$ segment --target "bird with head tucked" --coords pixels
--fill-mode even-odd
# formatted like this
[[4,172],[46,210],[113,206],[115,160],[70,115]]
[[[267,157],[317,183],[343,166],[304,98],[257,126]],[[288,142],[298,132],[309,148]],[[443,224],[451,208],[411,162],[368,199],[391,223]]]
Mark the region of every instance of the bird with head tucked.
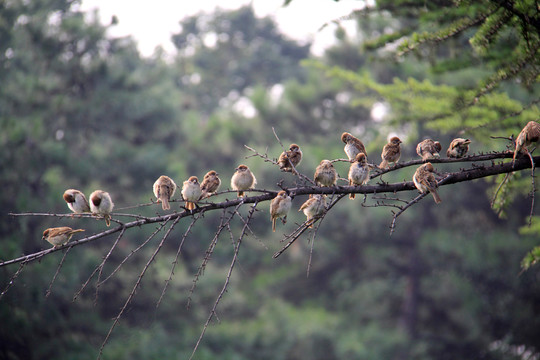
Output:
[[471,142],[471,140],[467,139],[460,138],[456,138],[451,141],[446,153],[448,158],[460,158],[464,157],[467,153],[469,149],[469,145]]
[[314,180],[318,185],[327,187],[335,185],[337,178],[337,172],[334,167],[331,161],[327,160],[322,160],[316,168],[314,175]]
[[169,210],[170,206],[169,202],[175,192],[177,187],[174,181],[170,177],[163,175],[157,179],[153,185],[153,190],[154,194],[158,200],[158,202],[162,202],[162,210]]
[[413,181],[416,187],[420,192],[425,193],[431,192],[434,200],[438,205],[442,201],[439,196],[437,191],[438,187],[437,181],[433,173],[434,169],[433,165],[429,162],[420,166],[415,172],[413,177]]
[[417,154],[424,160],[435,159],[440,158],[440,154],[439,154],[442,149],[440,142],[430,139],[426,139],[417,144],[416,150]]
[[63,193],[63,198],[66,202],[69,209],[74,213],[78,214],[86,212],[90,212],[90,208],[87,199],[84,194],[80,191],[75,189],[68,189]]
[[204,177],[200,187],[202,192],[201,199],[206,198],[216,193],[221,185],[221,181],[219,177],[217,171],[212,170],[206,173]]
[[323,214],[325,210],[326,206],[326,196],[319,194],[310,194],[308,199],[303,203],[298,211],[302,211],[306,217],[307,225],[308,227],[312,227],[313,222]]
[[102,216],[105,220],[107,226],[110,226],[110,221],[111,217],[110,214],[114,208],[114,204],[111,199],[109,193],[101,190],[95,190],[90,196],[90,208],[92,213]]

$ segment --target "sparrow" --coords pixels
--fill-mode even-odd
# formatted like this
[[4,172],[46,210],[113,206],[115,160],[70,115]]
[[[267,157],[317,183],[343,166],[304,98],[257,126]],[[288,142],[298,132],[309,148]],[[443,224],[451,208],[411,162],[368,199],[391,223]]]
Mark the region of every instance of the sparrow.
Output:
[[169,202],[176,190],[177,186],[173,180],[169,176],[163,175],[157,179],[153,185],[153,190],[154,194],[157,199],[157,201],[162,203],[162,210],[169,210],[170,206]]
[[191,210],[195,209],[195,203],[201,198],[202,192],[197,176],[191,176],[188,180],[183,182],[182,193],[183,199],[186,201],[186,209]]
[[455,138],[457,139],[452,140],[446,153],[448,158],[461,158],[465,156],[469,149],[469,145],[472,141],[468,139],[459,138]]
[[286,192],[282,190],[276,196],[270,203],[270,213],[272,224],[272,229],[275,233],[276,225],[276,221],[278,218],[282,218],[282,221],[285,225],[287,215],[291,207],[292,201],[291,203],[291,198]]
[[318,194],[310,194],[309,198],[303,203],[298,211],[303,211],[307,218],[307,225],[311,228],[313,223],[315,219],[319,217],[323,214],[326,207],[326,196]]
[[415,172],[413,177],[413,181],[416,187],[420,192],[425,193],[429,192],[432,194],[434,201],[438,204],[442,201],[438,195],[437,190],[438,186],[437,181],[433,173],[434,169],[433,165],[429,162],[420,166]]
[[513,158],[512,163],[514,163],[516,157],[519,152],[523,152],[528,153],[527,147],[533,143],[540,141],[540,124],[534,121],[529,121],[526,125],[521,131],[518,136],[515,142],[515,150]]
[[314,177],[314,181],[321,186],[332,186],[336,183],[337,179],[337,173],[332,163],[328,160],[322,160],[315,170]]
[[64,192],[63,197],[66,202],[69,209],[73,212],[78,214],[85,212],[90,212],[89,204],[86,197],[81,191],[73,189],[69,189]]
[[403,142],[397,137],[392,137],[388,143],[384,146],[381,155],[382,161],[379,167],[383,169],[387,168],[390,162],[397,163],[400,157],[401,153],[400,144]]
[[279,156],[278,163],[281,170],[287,172],[293,172],[293,166],[296,168],[300,163],[302,159],[302,152],[297,144],[291,144],[289,150],[284,152]]
[[104,218],[107,226],[110,226],[110,221],[111,217],[110,214],[114,208],[114,204],[111,199],[109,193],[101,190],[95,190],[90,196],[90,208],[92,213],[102,215]]
[[[360,152],[356,156],[353,163],[350,166],[348,177],[350,186],[355,185],[362,185],[366,184],[369,180],[370,171],[365,154]],[[349,196],[350,199],[354,199],[356,194],[352,193]]]
[[44,231],[42,236],[42,240],[45,240],[52,244],[54,248],[67,244],[73,235],[76,233],[85,231],[84,229],[80,229],[74,230],[70,227],[58,227],[54,228],[49,228]]
[[219,175],[216,171],[212,170],[205,174],[205,175],[202,182],[200,186],[202,191],[201,199],[206,198],[217,192],[221,184],[221,179],[217,176]]
[[416,148],[417,153],[424,161],[430,159],[441,158],[439,153],[442,149],[440,142],[429,139],[425,139],[418,144]]
[[238,191],[238,197],[244,197],[244,191],[253,188],[257,184],[257,180],[253,174],[246,165],[240,165],[234,170],[236,170],[231,179],[231,185],[232,189]]
[[347,132],[344,132],[341,137],[341,139],[345,144],[344,150],[348,158],[351,163],[355,159],[357,154],[361,152],[365,154],[367,159],[367,154],[363,143],[359,139]]

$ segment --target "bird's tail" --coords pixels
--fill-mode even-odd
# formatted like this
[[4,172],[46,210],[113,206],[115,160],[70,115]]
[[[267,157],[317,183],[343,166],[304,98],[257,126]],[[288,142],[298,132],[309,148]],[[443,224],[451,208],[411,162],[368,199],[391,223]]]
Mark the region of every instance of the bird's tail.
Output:
[[276,228],[276,218],[272,218],[272,231],[275,232]]
[[73,234],[80,232],[84,232],[86,230],[82,229],[75,229],[77,230],[72,230],[71,234],[72,233]]
[[168,198],[165,196],[161,197],[160,199],[162,203],[162,209],[165,210],[169,210],[170,208],[170,206]]
[[242,191],[238,191],[238,197],[244,197],[244,192]]
[[107,215],[104,215],[105,223],[106,221],[106,226],[108,227],[110,226],[110,222],[111,216],[109,214],[105,214]]
[[388,166],[388,161],[386,160],[384,160],[380,163],[379,168],[384,169]]
[[192,210],[196,209],[195,208],[195,203],[191,202],[186,202],[186,208],[191,211]]
[[438,191],[433,190],[431,191],[430,191],[436,204],[442,203],[440,202],[442,201],[437,192]]
[[355,199],[355,193],[350,193],[349,198],[351,199]]

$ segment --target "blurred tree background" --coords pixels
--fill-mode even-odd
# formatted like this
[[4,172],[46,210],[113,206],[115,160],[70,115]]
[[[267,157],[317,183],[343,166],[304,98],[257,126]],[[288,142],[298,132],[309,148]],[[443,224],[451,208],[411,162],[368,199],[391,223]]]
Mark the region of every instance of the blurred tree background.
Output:
[[[471,152],[505,151],[510,142],[489,137],[516,135],[528,120],[538,120],[539,22],[537,1],[409,2],[382,1],[341,21],[355,21],[359,32],[353,36],[338,26],[335,45],[318,57],[309,54],[309,44],[299,44],[282,35],[271,18],[256,18],[251,7],[183,18],[181,31],[172,36],[178,52],[172,59],[159,51],[149,58],[141,57],[132,38],[110,38],[94,14],[80,12],[77,0],[0,1],[0,185],[0,259],[5,260],[49,247],[41,238],[42,230],[52,226],[84,227],[87,235],[103,230],[103,223],[94,220],[7,216],[11,212],[68,212],[61,193],[68,188],[77,188],[88,194],[99,187],[111,193],[117,209],[147,202],[152,197],[151,184],[164,173],[180,184],[192,174],[201,178],[210,168],[219,171],[225,189],[236,166],[246,162],[257,176],[260,188],[275,189],[282,178],[289,185],[295,179],[257,158],[248,158],[244,143],[277,158],[282,149],[272,134],[272,126],[285,144],[297,142],[305,153],[299,170],[309,176],[321,159],[344,158],[340,134],[347,130],[365,141],[370,162],[376,162],[390,132],[404,139],[402,160],[416,158],[415,145],[426,136],[440,140],[444,149],[455,136],[472,138]],[[363,208],[361,199],[340,202],[325,218],[316,237],[309,277],[305,276],[311,246],[306,235],[276,261],[271,255],[283,245],[279,240],[304,218],[295,211],[306,198],[295,198],[288,224],[272,234],[266,206],[261,205],[242,250],[229,288],[218,309],[219,323],[212,323],[196,355],[195,359],[540,359],[540,274],[535,267],[520,274],[520,261],[539,241],[538,219],[528,228],[530,178],[526,172],[513,175],[492,209],[490,203],[501,177],[441,188],[442,205],[437,206],[427,199],[400,216],[395,234],[389,237],[391,214],[388,208]],[[160,235],[123,265],[120,271],[96,290],[95,282],[73,302],[72,298],[116,240],[114,236],[71,249],[48,298],[44,296],[62,255],[58,252],[25,267],[0,303],[0,359],[94,359],[105,335],[158,241]],[[104,359],[188,359],[226,275],[233,251],[229,237],[223,234],[187,308],[188,293],[221,216],[216,212],[198,221],[187,239],[162,305],[155,309],[180,241],[190,222],[181,221],[142,281],[142,285],[105,348]],[[109,259],[103,273],[108,274],[157,228],[153,225],[127,232]],[[383,176],[388,183],[411,179],[414,169],[409,168]],[[5,289],[18,265],[0,268],[0,286]],[[162,212],[159,205],[133,210],[147,216]],[[345,178],[348,166],[338,162],[337,171]],[[460,167],[440,164],[439,171],[456,170]],[[236,232],[243,225],[240,220],[232,224]]]

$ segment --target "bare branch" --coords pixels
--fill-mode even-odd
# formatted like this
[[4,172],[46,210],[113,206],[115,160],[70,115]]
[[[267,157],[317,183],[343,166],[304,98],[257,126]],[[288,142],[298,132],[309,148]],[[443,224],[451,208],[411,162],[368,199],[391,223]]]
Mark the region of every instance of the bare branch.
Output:
[[166,239],[167,239],[174,227],[179,221],[181,217],[177,217],[171,225],[163,237],[160,243],[144,267],[139,276],[135,284],[124,305],[118,314],[115,318],[106,337],[99,350],[98,359],[102,357],[103,350],[109,339],[112,332],[119,321],[125,310],[130,303],[134,296],[146,272],[158,253],[161,249]]
[[156,304],[156,309],[159,308],[159,307],[166,292],[169,284],[173,277],[175,268],[177,264],[178,260],[180,254],[184,243],[187,237],[191,232],[191,230],[194,225],[200,217],[200,215],[198,216],[194,216],[192,221],[183,235],[179,245],[178,248],[174,261],[172,262],[171,271],[169,277],[165,282],[165,284],[159,299],[157,303]]
[[199,338],[197,341],[192,353],[189,359],[191,360],[199,346],[202,339],[208,327],[211,320],[216,313],[217,307],[220,301],[227,289],[232,273],[233,269],[238,257],[240,246],[245,235],[247,230],[247,225],[251,220],[256,208],[258,202],[255,202],[252,206],[247,218],[247,222],[243,225],[242,231],[237,241],[235,246],[233,258],[230,265],[226,278],[225,282],[217,298],[204,326]]
[[47,299],[51,292],[51,289],[61,269],[66,257],[68,253],[71,248],[67,248],[61,260],[53,277],[46,292],[45,297]]

